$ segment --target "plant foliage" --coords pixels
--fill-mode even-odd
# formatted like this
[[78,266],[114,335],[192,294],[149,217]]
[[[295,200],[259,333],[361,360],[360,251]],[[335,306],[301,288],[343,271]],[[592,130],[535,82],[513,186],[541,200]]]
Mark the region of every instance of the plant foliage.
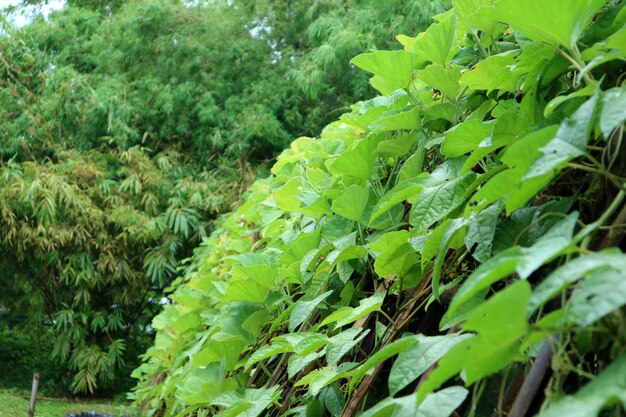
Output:
[[277,160],[270,176],[251,185],[240,208],[220,221],[220,226],[195,255],[190,269],[173,286],[173,301],[152,321],[158,336],[134,375],[140,380],[133,396],[149,415],[238,415],[361,416],[484,415],[597,415],[604,407],[626,408],[624,378],[626,359],[624,264],[621,228],[626,217],[623,149],[626,92],[623,85],[626,16],[624,3],[601,0],[455,0],[453,9],[439,15],[427,30],[414,37],[399,35],[403,50],[375,50],[355,57],[351,63],[374,75],[370,81],[381,95],[354,105],[352,111],[326,127],[319,139],[300,137]]

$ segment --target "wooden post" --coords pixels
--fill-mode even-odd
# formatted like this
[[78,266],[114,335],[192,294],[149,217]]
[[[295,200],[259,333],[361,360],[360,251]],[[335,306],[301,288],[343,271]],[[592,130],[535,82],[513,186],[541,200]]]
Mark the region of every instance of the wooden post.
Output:
[[38,387],[39,375],[39,373],[35,373],[33,377],[31,395],[29,406],[28,416],[30,417],[34,417],[35,409],[35,405]]

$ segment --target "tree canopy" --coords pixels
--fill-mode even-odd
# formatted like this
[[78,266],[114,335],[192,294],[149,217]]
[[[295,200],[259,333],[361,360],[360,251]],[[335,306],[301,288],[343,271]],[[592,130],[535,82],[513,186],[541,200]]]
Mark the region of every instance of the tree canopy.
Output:
[[60,10],[17,29],[4,20],[0,43],[0,264],[5,291],[0,296],[0,303],[10,310],[8,315],[26,317],[28,325],[53,328],[55,342],[52,354],[71,375],[69,389],[78,392],[109,392],[128,388],[128,375],[150,338],[150,319],[162,301],[163,288],[168,287],[194,249],[211,230],[213,219],[230,208],[254,177],[293,137],[316,134],[348,104],[371,95],[368,79],[347,61],[359,50],[389,46],[397,33],[424,28],[428,16],[445,8],[439,1],[390,2],[385,8],[377,1],[322,2],[212,1],[191,3],[174,0],[93,1],[71,0]]

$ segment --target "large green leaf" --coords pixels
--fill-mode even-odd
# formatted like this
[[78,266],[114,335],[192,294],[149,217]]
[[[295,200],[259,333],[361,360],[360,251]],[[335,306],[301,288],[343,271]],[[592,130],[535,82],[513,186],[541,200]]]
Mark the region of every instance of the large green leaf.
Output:
[[513,29],[522,33],[527,37],[540,42],[545,42],[557,46],[561,45],[569,48],[574,46],[597,12],[606,4],[606,0],[520,0],[516,1],[498,0],[495,5],[495,17],[499,20],[510,24]]
[[354,367],[354,363],[345,362],[337,366],[329,366],[317,369],[304,376],[294,385],[297,386],[308,385],[311,395],[317,396],[321,389],[335,381],[346,376],[349,370]]
[[367,361],[351,372],[350,387],[352,388],[371,370],[378,365],[390,358],[400,353],[404,352],[412,345],[416,342],[416,336],[410,334],[383,347],[371,356],[369,357]]
[[291,378],[295,377],[299,372],[312,362],[318,359],[324,355],[323,349],[322,351],[305,354],[295,354],[290,357],[288,362],[287,371],[288,376]]
[[569,324],[574,324],[582,326],[586,326],[590,325],[599,319],[621,307],[626,304],[626,281],[623,270],[616,270],[609,267],[605,267],[590,274],[574,292],[571,297],[566,306],[563,321]]
[[292,332],[301,324],[308,319],[318,305],[330,295],[333,291],[328,291],[309,301],[299,300],[292,311],[289,319],[289,323],[288,327],[290,332]]
[[453,414],[456,409],[462,404],[468,393],[466,389],[462,387],[455,386],[446,388],[437,392],[427,395],[419,405],[415,394],[411,394],[403,397],[396,398],[390,397],[383,400],[360,415],[360,417],[405,417],[409,416],[416,417],[447,417]]
[[233,273],[224,296],[226,300],[256,302],[263,302],[269,291],[274,285],[278,276],[278,265],[271,263],[260,263],[262,264],[243,266],[232,266]]
[[374,267],[377,274],[382,277],[387,277],[391,275],[404,276],[414,264],[418,263],[419,257],[409,243],[409,232],[405,230],[401,230],[387,233],[374,242],[369,244],[368,247],[375,252],[375,258]]
[[406,200],[411,200],[417,195],[426,187],[434,185],[439,182],[424,173],[417,177],[400,183],[389,191],[379,199],[375,206],[368,223],[370,225],[383,214],[389,210],[394,206]]
[[598,269],[609,267],[626,274],[626,256],[616,249],[610,249],[604,251],[576,258],[557,269],[541,281],[533,293],[529,305],[529,314],[532,314],[535,310],[582,277]]
[[469,250],[473,249],[472,256],[480,262],[485,262],[491,257],[492,243],[495,235],[497,223],[502,208],[502,204],[496,203],[484,209],[472,214],[469,221],[469,225],[464,242]]
[[598,105],[599,99],[598,95],[595,95],[587,101],[573,114],[561,123],[555,137],[540,149],[540,155],[530,167],[522,180],[527,180],[557,171],[564,167],[566,163],[575,158],[584,154],[586,150],[587,143],[590,133],[594,127],[597,116]]
[[517,354],[521,338],[528,332],[528,324],[526,320],[526,310],[531,293],[530,284],[525,281],[519,281],[501,291],[479,306],[470,314],[463,326],[464,330],[477,332],[478,334],[461,342],[455,346],[439,361],[437,366],[419,388],[418,393],[419,397],[423,398],[450,378],[463,370],[466,384],[468,385],[486,376],[498,371],[511,362]]
[[444,218],[459,206],[465,201],[468,188],[475,180],[476,174],[472,173],[468,173],[461,177],[444,183],[440,185],[424,189],[416,198],[411,208],[410,221],[417,231],[421,231],[434,223]]
[[353,106],[354,110],[353,113],[342,116],[344,120],[349,120],[350,123],[366,131],[371,124],[382,117],[386,113],[394,113],[403,110],[410,103],[408,95],[402,90],[397,90],[389,95],[383,96],[378,96],[372,99],[362,102],[358,105]]
[[406,134],[398,135],[388,140],[384,140],[379,143],[376,152],[382,157],[402,157],[408,153],[413,145],[418,139],[417,133],[408,133]]
[[453,414],[458,407],[460,407],[467,396],[468,392],[465,388],[457,386],[452,386],[427,395],[421,402],[418,408],[416,417],[448,417]]
[[467,24],[473,29],[477,29],[489,33],[495,25],[496,23],[493,17],[493,12],[494,10],[492,6],[493,0],[454,0],[453,3],[455,12],[459,20],[460,21]]
[[424,32],[418,35],[413,45],[413,50],[417,56],[426,61],[445,66],[449,63],[455,52],[453,48],[456,34],[454,29],[456,25],[456,17],[453,13],[449,12],[441,21],[432,25]]
[[493,128],[493,123],[483,122],[478,119],[471,119],[458,124],[449,130],[445,132],[445,138],[441,148],[441,152],[444,156],[451,157],[459,156],[469,152],[477,148],[481,142],[487,139],[491,135]]
[[364,330],[358,329],[348,329],[330,338],[325,350],[327,365],[335,365],[355,346],[369,333],[369,329]]
[[232,379],[224,379],[224,370],[220,363],[213,363],[205,367],[201,367],[193,368],[187,373],[184,376],[176,386],[176,396],[182,400],[187,404],[208,404],[225,391],[231,390],[237,387],[237,382]]
[[452,334],[443,336],[433,336],[415,335],[415,342],[406,351],[401,353],[393,364],[389,377],[388,383],[390,394],[394,395],[414,381],[449,351],[453,347],[471,335],[465,335]]
[[372,312],[377,311],[381,308],[385,295],[384,291],[363,299],[359,301],[359,306],[355,307],[343,307],[331,314],[322,321],[319,326],[321,327],[335,322],[335,329],[351,323],[367,315]]
[[351,220],[360,221],[368,201],[369,197],[369,191],[356,185],[350,185],[341,196],[333,200],[331,209],[336,213]]
[[329,168],[331,172],[340,175],[349,175],[366,180],[370,179],[373,169],[376,156],[375,151],[379,142],[382,138],[376,135],[371,135],[357,143],[353,149],[343,152],[336,160],[332,162]]
[[351,63],[389,82],[394,88],[399,89],[407,88],[412,80],[412,71],[424,64],[422,59],[421,61],[415,54],[404,51],[374,51],[374,52],[362,54],[355,57],[351,60]]
[[626,86],[609,89],[604,92],[603,91],[600,116],[600,127],[605,138],[609,138],[611,131],[626,120]]
[[553,226],[536,242],[530,247],[525,248],[517,246],[508,249],[491,258],[477,268],[465,281],[456,294],[448,310],[448,314],[452,315],[462,304],[469,301],[477,293],[514,272],[518,273],[521,278],[525,279],[540,266],[563,253],[566,249],[572,245],[572,238],[578,215],[574,212]]
[[278,386],[268,388],[246,389],[241,393],[236,391],[226,392],[213,399],[212,405],[223,407],[226,410],[216,415],[220,417],[257,417],[263,413],[274,401],[278,400],[280,393]]
[[379,118],[368,127],[375,132],[380,132],[398,130],[412,130],[421,128],[420,107],[415,105],[411,109],[391,114],[386,114]]
[[451,99],[455,99],[459,89],[458,83],[461,77],[461,69],[462,67],[454,65],[448,68],[445,67],[441,64],[432,64],[421,70],[415,71],[415,78],[421,80],[427,85],[442,92],[444,94]]
[[477,90],[486,90],[489,92],[498,89],[512,92],[516,90],[516,78],[511,72],[511,68],[515,63],[515,58],[518,51],[512,50],[497,55],[493,55],[481,61],[473,68],[463,73],[459,83],[467,85],[470,89]]
[[552,139],[557,131],[557,126],[549,126],[531,133],[516,141],[507,148],[501,159],[510,168],[498,173],[477,191],[472,200],[480,202],[482,206],[494,203],[504,197],[507,214],[511,213],[524,205],[553,179],[553,173],[530,179],[522,180],[522,179],[536,159],[540,154],[540,149]]

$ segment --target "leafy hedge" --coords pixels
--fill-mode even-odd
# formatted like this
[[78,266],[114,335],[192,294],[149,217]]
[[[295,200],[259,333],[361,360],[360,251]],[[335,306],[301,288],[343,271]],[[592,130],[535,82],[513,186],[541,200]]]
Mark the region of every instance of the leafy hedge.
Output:
[[454,9],[436,17],[433,25],[418,37],[398,36],[405,50],[372,52],[357,56],[352,63],[374,75],[370,82],[382,95],[354,105],[351,112],[326,128],[319,139],[299,138],[278,159],[270,176],[253,184],[240,208],[226,218],[196,254],[187,274],[173,285],[172,304],[153,320],[157,340],[134,375],[140,380],[134,395],[149,415],[272,415],[393,416],[505,414],[519,416],[540,412],[541,416],[591,416],[610,404],[626,404],[626,327],[624,323],[626,257],[619,248],[626,216],[623,150],[626,91],[623,74],[626,51],[625,3],[600,0],[456,0]]

